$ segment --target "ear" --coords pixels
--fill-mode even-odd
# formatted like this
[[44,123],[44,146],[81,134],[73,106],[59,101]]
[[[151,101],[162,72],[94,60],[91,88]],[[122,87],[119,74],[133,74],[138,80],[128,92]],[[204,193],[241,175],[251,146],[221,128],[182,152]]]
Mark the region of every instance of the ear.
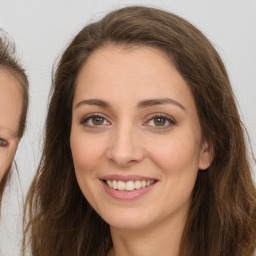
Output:
[[214,153],[212,145],[207,141],[205,140],[202,144],[199,159],[199,168],[200,170],[204,170],[208,168],[211,164],[214,156]]

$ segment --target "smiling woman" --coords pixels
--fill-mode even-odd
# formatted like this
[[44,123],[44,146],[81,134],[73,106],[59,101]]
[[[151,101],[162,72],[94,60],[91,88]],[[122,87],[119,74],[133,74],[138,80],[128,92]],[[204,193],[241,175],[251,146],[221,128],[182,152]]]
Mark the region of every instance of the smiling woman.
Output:
[[25,216],[27,216],[24,244],[24,254],[27,245],[31,246],[32,255],[121,256],[131,255],[138,256],[150,255],[173,256],[252,256],[256,242],[256,191],[252,180],[241,123],[227,74],[219,55],[202,33],[189,23],[176,15],[161,10],[144,7],[128,7],[110,13],[100,21],[86,26],[72,41],[62,56],[56,71],[46,125],[45,145],[41,162],[27,198]]
[[[147,239],[152,237],[150,230],[161,228],[162,237],[169,237],[172,242],[168,241],[165,245],[166,252],[171,247],[170,255],[176,255],[181,235],[190,204],[192,192],[199,169],[203,170],[210,166],[212,154],[207,142],[202,140],[200,125],[193,97],[185,81],[170,60],[167,59],[163,52],[152,47],[136,46],[127,47],[109,45],[96,50],[82,67],[77,77],[73,106],[72,123],[70,141],[77,181],[85,197],[98,214],[110,225],[112,239],[121,247],[120,237],[125,238],[127,246],[132,240],[128,234],[128,230],[131,234],[139,230],[148,231]],[[159,248],[154,246],[155,253],[151,247],[151,255],[157,255]],[[105,88],[109,91],[106,95]]]
[[14,57],[14,46],[8,41],[5,33],[0,28],[0,206],[4,189],[9,176],[9,172],[20,139],[24,133],[26,116],[28,104],[28,81],[23,69],[21,67],[18,62]]

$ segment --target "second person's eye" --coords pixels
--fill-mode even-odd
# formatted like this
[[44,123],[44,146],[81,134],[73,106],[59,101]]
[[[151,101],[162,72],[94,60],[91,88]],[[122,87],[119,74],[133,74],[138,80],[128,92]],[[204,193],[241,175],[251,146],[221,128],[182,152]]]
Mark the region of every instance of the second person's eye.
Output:
[[0,139],[0,146],[4,147],[5,146],[9,143],[5,140],[1,138]]

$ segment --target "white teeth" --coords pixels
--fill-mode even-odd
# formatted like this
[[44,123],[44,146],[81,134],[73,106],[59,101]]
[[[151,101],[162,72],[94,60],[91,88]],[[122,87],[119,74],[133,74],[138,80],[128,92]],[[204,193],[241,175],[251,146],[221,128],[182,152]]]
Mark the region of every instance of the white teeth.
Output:
[[121,191],[125,190],[127,191],[131,191],[135,190],[149,186],[155,182],[152,180],[145,180],[139,181],[141,180],[131,181],[123,182],[125,181],[120,181],[112,180],[114,181],[108,180],[106,182],[108,186],[114,189],[120,190]]
[[122,181],[118,181],[117,184],[117,189],[120,190],[125,190],[126,188],[126,183]]
[[135,180],[135,187],[136,189],[140,189],[141,187],[141,182],[137,180],[136,182]]
[[112,181],[111,180],[107,180],[107,183],[109,187],[112,187]]
[[129,181],[127,182],[126,183],[126,190],[130,191],[134,190],[135,185],[133,181]]
[[[112,187],[113,189],[117,189],[117,181],[113,180],[112,183]],[[110,187],[111,187],[111,186],[110,185]]]

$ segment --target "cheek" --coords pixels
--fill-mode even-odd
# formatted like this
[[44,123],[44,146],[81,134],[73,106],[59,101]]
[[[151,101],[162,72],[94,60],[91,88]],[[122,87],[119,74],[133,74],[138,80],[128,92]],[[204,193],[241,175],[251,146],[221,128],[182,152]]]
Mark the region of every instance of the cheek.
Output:
[[5,162],[2,156],[1,151],[0,153],[0,181],[1,181],[5,173],[8,168],[7,167],[6,160]]
[[97,169],[99,165],[102,161],[101,160],[103,153],[103,140],[87,134],[86,135],[82,132],[74,128],[71,132],[70,143],[71,149],[77,181],[81,190],[83,194],[90,204],[94,206],[97,201],[99,190],[98,188],[99,184],[98,182],[95,185],[95,181],[98,181],[97,175]]
[[8,147],[0,147],[0,180],[1,180],[7,170],[11,167],[14,157],[17,148],[17,144],[15,143],[11,143],[13,144],[6,146]]
[[151,159],[163,170],[168,173],[176,173],[181,174],[182,172],[186,172],[190,170],[193,170],[197,172],[199,163],[199,146],[196,142],[194,137],[190,136],[191,135],[182,134],[182,136],[177,135],[169,138],[165,138],[164,140],[158,140],[157,144],[155,143],[150,145],[154,145],[149,148],[149,154],[151,155]]
[[178,211],[182,209],[188,209],[192,192],[193,190],[198,172],[199,147],[194,138],[192,138],[183,134],[183,136],[177,136],[173,137],[168,140],[160,142],[160,141],[153,147],[151,147],[149,152],[152,160],[160,172],[161,174],[162,188],[165,193],[162,193],[161,202],[162,200],[162,206],[164,210],[167,214],[172,213]]
[[76,173],[77,172],[90,172],[94,170],[99,162],[103,154],[103,141],[99,139],[96,139],[94,135],[92,139],[91,136],[80,134],[78,133],[74,130],[71,134],[70,142],[73,159],[74,164]]

